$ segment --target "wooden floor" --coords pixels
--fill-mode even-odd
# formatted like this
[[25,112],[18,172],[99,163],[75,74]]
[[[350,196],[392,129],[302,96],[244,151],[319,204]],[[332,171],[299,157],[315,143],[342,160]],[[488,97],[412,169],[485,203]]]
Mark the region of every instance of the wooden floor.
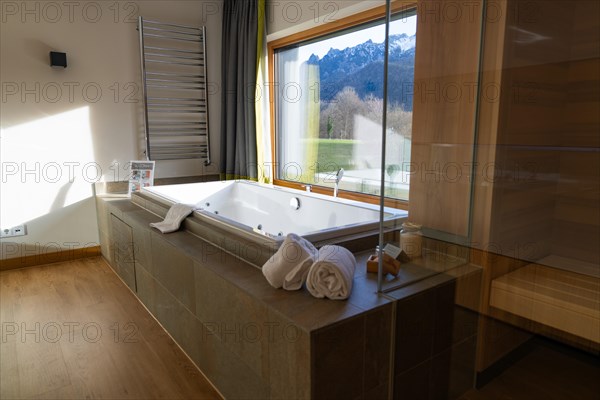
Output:
[[542,343],[536,344],[530,352],[482,388],[478,390],[473,390],[464,395],[460,400],[594,400],[600,400],[600,362],[592,356],[577,354],[577,351],[568,351],[560,349],[560,346],[550,346]]
[[[111,399],[220,399],[218,394],[190,361],[100,257],[83,260],[0,272],[0,319],[2,323],[2,335],[0,343],[0,399],[75,399],[88,398]],[[600,366],[584,358],[575,357],[551,347],[538,345],[528,354],[480,390],[472,390],[463,396],[462,400],[570,400],[600,400]]]
[[218,394],[192,363],[100,257],[10,271],[0,272],[0,319],[2,323],[2,339],[0,345],[0,399],[27,399],[31,398],[74,399],[90,398],[113,399],[220,399]]

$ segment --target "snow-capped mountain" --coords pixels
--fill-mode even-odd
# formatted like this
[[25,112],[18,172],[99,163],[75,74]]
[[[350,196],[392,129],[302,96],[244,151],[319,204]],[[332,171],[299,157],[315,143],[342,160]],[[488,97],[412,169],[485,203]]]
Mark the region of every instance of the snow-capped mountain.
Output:
[[[330,101],[338,91],[348,86],[353,87],[362,99],[371,93],[378,97],[382,97],[383,87],[383,64],[385,47],[385,43],[374,43],[371,39],[361,44],[344,49],[332,49],[322,58],[312,54],[307,64],[319,65],[321,84],[321,100]],[[407,97],[401,90],[395,90],[393,86],[402,86],[406,87],[406,83],[413,83],[415,44],[416,36],[409,36],[405,34],[390,36],[390,100],[399,104],[403,104],[406,109],[412,109],[412,96]]]

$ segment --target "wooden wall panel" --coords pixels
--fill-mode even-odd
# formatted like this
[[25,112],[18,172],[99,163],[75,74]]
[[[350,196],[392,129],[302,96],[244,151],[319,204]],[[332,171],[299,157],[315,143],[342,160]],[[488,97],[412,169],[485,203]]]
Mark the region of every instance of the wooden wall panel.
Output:
[[[496,167],[504,179],[494,182],[490,237],[492,242],[505,251],[518,254],[525,260],[536,261],[552,254],[556,247],[554,240],[555,211],[561,178],[561,158],[570,145],[565,139],[569,116],[571,51],[573,46],[573,30],[577,17],[574,2],[561,1],[549,2],[531,2],[537,12],[524,19],[522,14],[513,12],[507,22],[502,71],[496,155]],[[519,10],[519,1],[508,1],[510,10]],[[518,250],[527,247],[527,253]]]
[[[532,13],[517,12],[523,3],[513,0],[490,0],[506,19],[497,24],[486,21],[483,54],[482,86],[496,83],[501,89],[500,101],[496,102],[480,102],[478,133],[477,162],[495,164],[497,180],[489,181],[479,170],[475,180],[473,219],[473,242],[481,244],[473,247],[514,258],[512,263],[499,262],[505,258],[473,249],[471,261],[484,267],[482,312],[509,324],[482,318],[481,335],[478,351],[478,370],[482,370],[528,338],[527,332],[543,334],[586,349],[595,348],[576,336],[566,337],[555,329],[525,318],[516,323],[514,315],[489,307],[490,283],[495,279],[523,267],[526,260],[546,262],[569,271],[598,276],[600,229],[600,70],[599,55],[600,3],[588,1],[530,1],[525,6],[538,11]],[[521,332],[510,325],[525,329]]]
[[595,273],[600,277],[600,197],[600,32],[600,3],[594,2],[579,1],[574,3],[575,22],[572,27],[571,59],[568,65],[568,95],[566,104],[561,146],[569,150],[561,152],[559,167],[559,179],[554,213],[553,250],[554,255],[588,263]]
[[[470,171],[467,166],[473,161],[473,148],[475,124],[476,96],[472,96],[474,85],[478,82],[479,59],[481,35],[481,16],[470,12],[464,4],[454,3],[455,7],[462,7],[462,18],[451,18],[444,12],[443,1],[423,1],[419,2],[417,18],[417,41],[415,65],[415,90],[413,114],[412,162],[419,172],[411,177],[410,188],[409,216],[412,221],[433,229],[463,236],[468,235],[471,190]],[[450,173],[450,168],[460,167],[462,177]],[[477,1],[469,4],[479,11],[483,2]]]

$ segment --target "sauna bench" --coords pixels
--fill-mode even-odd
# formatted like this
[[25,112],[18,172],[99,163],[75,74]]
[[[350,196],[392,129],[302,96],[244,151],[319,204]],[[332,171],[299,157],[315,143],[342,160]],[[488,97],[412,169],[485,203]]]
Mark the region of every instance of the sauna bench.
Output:
[[[162,220],[161,209],[147,210],[125,197],[96,195],[102,255],[132,291],[222,394],[227,398],[363,398],[388,397],[390,378],[403,383],[413,366],[429,360],[432,368],[474,368],[478,314],[466,298],[478,298],[481,280],[481,269],[467,264],[427,279],[420,265],[407,265],[401,278],[418,282],[383,295],[377,295],[376,274],[366,274],[366,261],[371,251],[356,253],[358,265],[350,298],[344,302],[313,298],[306,289],[291,292],[272,288],[258,268],[190,232],[185,225],[180,231],[164,235],[148,225]],[[449,354],[464,353],[460,366],[450,365],[445,361]],[[462,380],[454,386],[461,395],[472,386],[472,381]],[[411,324],[420,324],[424,319],[432,329],[425,332],[415,332]],[[422,344],[424,340],[431,343],[416,354],[415,341]],[[423,302],[430,309],[416,308],[410,304]],[[435,367],[433,362],[443,353],[445,358]],[[449,383],[431,381],[432,388]],[[474,376],[470,370],[456,376]],[[393,350],[397,361],[391,364]],[[454,376],[448,371],[444,379]]]
[[563,331],[596,343],[600,343],[600,278],[584,275],[537,264],[530,264],[493,280],[491,286],[490,305],[497,308],[519,316]]

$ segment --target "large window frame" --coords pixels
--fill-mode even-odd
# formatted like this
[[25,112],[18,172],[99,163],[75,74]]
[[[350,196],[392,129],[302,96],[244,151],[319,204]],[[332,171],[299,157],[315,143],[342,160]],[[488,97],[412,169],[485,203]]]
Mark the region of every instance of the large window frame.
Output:
[[[279,39],[267,43],[269,74],[269,82],[275,82],[275,52],[279,49],[311,40],[320,38],[362,25],[385,19],[387,10],[386,6],[380,6],[345,18]],[[279,148],[276,115],[276,100],[275,85],[271,84],[269,88],[270,98],[270,125],[272,161],[271,173],[274,185],[301,190],[305,190],[307,184],[279,179],[277,173],[277,168],[280,158],[278,152]],[[380,196],[376,195],[339,190],[338,197],[374,204],[380,204]],[[417,3],[392,2],[391,14],[401,14],[414,12],[417,8]],[[408,210],[409,201],[385,197],[385,206],[399,209]],[[310,184],[312,192],[320,194],[333,196],[333,188]]]

